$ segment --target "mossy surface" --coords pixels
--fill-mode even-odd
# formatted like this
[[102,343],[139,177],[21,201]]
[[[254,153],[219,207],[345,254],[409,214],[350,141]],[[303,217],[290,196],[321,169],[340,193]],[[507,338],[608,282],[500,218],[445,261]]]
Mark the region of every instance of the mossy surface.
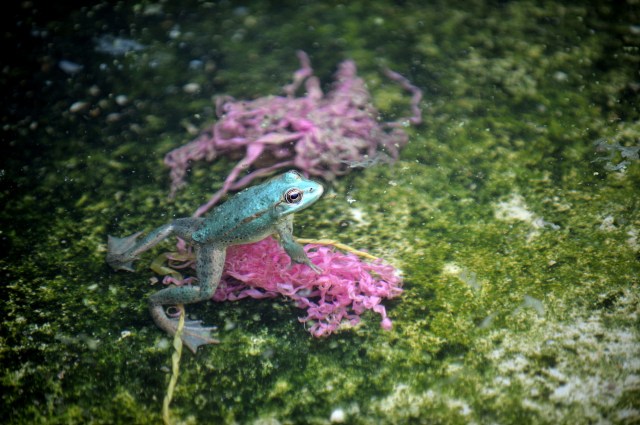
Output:
[[[192,139],[194,130],[216,120],[211,96],[225,94],[248,99],[277,93],[298,66],[294,50],[307,50],[317,74],[327,83],[340,60],[354,58],[386,120],[407,114],[407,96],[379,73],[385,65],[403,74],[424,90],[423,125],[409,129],[411,139],[397,164],[360,169],[328,185],[330,195],[296,217],[297,236],[335,239],[383,257],[401,269],[405,277],[404,296],[385,304],[395,327],[382,331],[375,314],[365,314],[363,324],[325,339],[313,339],[297,319],[299,312],[284,300],[189,305],[188,314],[219,326],[220,345],[184,354],[171,412],[177,423],[324,424],[343,415],[348,423],[506,423],[636,423],[640,421],[640,160],[623,156],[620,147],[639,146],[640,11],[636,1],[585,6],[580,2],[541,1],[335,2],[103,2],[51,5],[25,1],[9,7],[3,37],[16,59],[3,66],[0,83],[5,93],[2,118],[4,154],[0,168],[0,264],[3,319],[0,334],[1,384],[0,416],[8,423],[158,423],[169,374],[171,350],[168,338],[154,326],[145,306],[153,273],[146,268],[155,254],[144,254],[135,274],[115,273],[104,263],[107,234],[126,235],[192,213],[221,183],[236,159],[193,165],[188,187],[168,200],[168,172],[161,162],[166,152]],[[116,57],[95,51],[96,40],[106,34],[134,40],[145,47]],[[72,76],[59,68],[61,59],[84,66]]]

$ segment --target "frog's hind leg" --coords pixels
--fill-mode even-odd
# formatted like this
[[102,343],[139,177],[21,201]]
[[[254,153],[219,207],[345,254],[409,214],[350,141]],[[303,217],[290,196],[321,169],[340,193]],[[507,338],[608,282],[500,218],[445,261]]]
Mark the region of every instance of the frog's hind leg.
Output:
[[133,271],[133,261],[138,260],[138,255],[154,246],[172,234],[176,234],[189,242],[191,241],[191,234],[197,227],[203,219],[197,218],[185,218],[176,220],[154,230],[142,239],[138,240],[142,232],[138,232],[132,235],[122,238],[108,236],[108,250],[106,258],[107,263],[115,270],[122,270]]
[[[211,298],[215,292],[222,274],[227,248],[213,245],[196,245],[196,254],[197,260],[196,264],[199,286],[191,286],[187,285],[166,288],[151,295],[149,299],[149,305],[150,311],[156,325],[171,335],[175,335],[179,321],[168,317],[165,311],[164,305],[188,304],[206,300]],[[200,321],[187,321],[184,327],[182,337],[183,343],[195,354],[198,347],[202,345],[219,343],[220,342],[210,336],[215,327],[203,327]]]

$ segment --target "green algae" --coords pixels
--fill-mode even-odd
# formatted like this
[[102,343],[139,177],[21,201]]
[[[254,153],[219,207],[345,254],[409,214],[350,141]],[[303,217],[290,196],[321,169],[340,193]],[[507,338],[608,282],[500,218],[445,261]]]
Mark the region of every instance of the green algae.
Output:
[[[181,373],[172,404],[172,416],[185,423],[329,423],[332,412],[341,408],[349,423],[634,423],[640,419],[639,285],[640,225],[637,196],[640,185],[640,163],[634,160],[621,170],[608,170],[596,145],[599,139],[629,147],[640,145],[637,98],[640,34],[633,2],[587,7],[577,2],[436,2],[432,4],[372,2],[242,5],[193,1],[86,6],[62,16],[25,3],[19,13],[24,23],[50,31],[41,41],[29,39],[33,49],[1,76],[3,87],[14,87],[3,126],[12,154],[3,161],[0,185],[3,257],[0,261],[4,318],[0,335],[2,415],[10,423],[157,423],[170,370],[170,340],[152,325],[144,298],[153,291],[148,266],[157,252],[142,257],[135,274],[113,273],[104,262],[106,234],[126,235],[188,214],[219,186],[234,161],[194,165],[187,188],[167,200],[168,179],[162,155],[193,137],[189,131],[215,119],[210,96],[223,93],[246,99],[277,92],[297,66],[294,51],[300,47],[311,54],[315,70],[326,81],[341,58],[353,57],[385,116],[404,116],[407,103],[401,91],[378,73],[382,65],[403,73],[424,90],[424,124],[411,130],[411,140],[397,164],[358,170],[330,184],[330,196],[296,218],[297,236],[336,239],[384,258],[404,271],[405,294],[386,304],[395,328],[383,332],[374,314],[365,314],[362,325],[322,340],[312,339],[297,319],[298,311],[282,299],[188,306],[189,315],[219,326],[221,344],[181,358]],[[113,58],[92,52],[96,28],[127,35],[148,46],[144,51]],[[56,69],[55,60],[68,57],[86,64],[82,74],[69,76]],[[79,99],[91,105],[79,114],[68,110]],[[188,68],[193,58],[202,59],[203,68]],[[200,91],[184,91],[187,83],[198,83]]]

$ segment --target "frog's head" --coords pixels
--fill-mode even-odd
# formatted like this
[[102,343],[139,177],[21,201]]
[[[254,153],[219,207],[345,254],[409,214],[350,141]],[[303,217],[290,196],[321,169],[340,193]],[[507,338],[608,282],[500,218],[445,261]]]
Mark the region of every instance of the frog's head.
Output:
[[275,186],[279,192],[280,200],[276,207],[279,216],[284,216],[299,211],[313,204],[322,196],[324,189],[321,184],[306,178],[296,171],[291,170],[277,177]]

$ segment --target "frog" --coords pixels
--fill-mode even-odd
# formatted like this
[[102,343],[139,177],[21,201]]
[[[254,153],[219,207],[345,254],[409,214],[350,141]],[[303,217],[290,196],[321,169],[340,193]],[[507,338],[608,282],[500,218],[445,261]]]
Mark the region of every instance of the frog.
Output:
[[[293,237],[293,218],[295,213],[310,206],[320,199],[324,191],[323,185],[305,177],[297,171],[291,170],[267,180],[261,184],[244,189],[214,209],[205,217],[179,218],[157,228],[141,238],[143,231],[121,238],[108,235],[106,263],[115,270],[134,271],[133,263],[140,255],[171,235],[175,235],[194,247],[197,285],[171,286],[153,293],[148,300],[150,313],[156,325],[170,335],[175,337],[178,327],[178,320],[169,316],[165,309],[171,306],[201,302],[210,299],[216,291],[223,272],[227,247],[234,245],[256,242],[274,234],[279,235],[279,242],[293,262],[308,266],[317,273],[321,273],[321,269],[311,262],[303,248]],[[210,335],[215,327],[202,326],[202,321],[185,320],[181,340],[195,354],[200,346],[220,343]]]

